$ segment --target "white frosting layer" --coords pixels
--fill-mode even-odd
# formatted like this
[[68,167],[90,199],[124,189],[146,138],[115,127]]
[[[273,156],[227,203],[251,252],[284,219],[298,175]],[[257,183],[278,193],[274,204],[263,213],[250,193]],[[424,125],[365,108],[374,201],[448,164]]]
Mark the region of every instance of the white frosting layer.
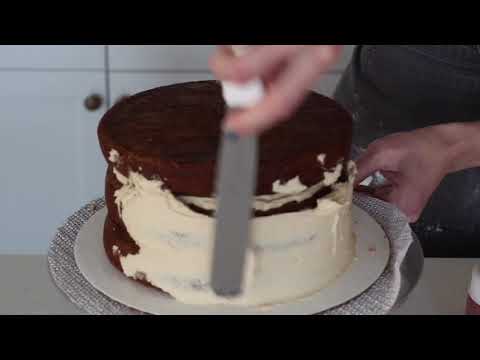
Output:
[[137,277],[139,273],[155,286],[169,293],[179,301],[192,304],[235,304],[249,306],[276,303],[306,296],[319,290],[342,273],[353,260],[355,247],[351,224],[351,204],[354,166],[352,162],[351,168],[352,176],[348,183],[333,185],[334,191],[318,201],[315,209],[252,219],[252,241],[247,260],[244,292],[241,297],[231,300],[216,296],[209,286],[213,240],[215,222],[213,218],[194,212],[165,189],[161,181],[148,180],[138,173],[132,171],[127,178],[114,168],[115,176],[124,185],[115,193],[116,203],[128,232],[140,248],[138,254],[120,257],[122,267],[126,276]]
[[[324,172],[324,180],[310,187],[308,187],[301,183],[298,177],[293,178],[286,183],[282,185],[279,180],[275,181],[272,185],[272,190],[277,194],[256,196],[253,201],[253,209],[264,212],[269,210],[278,208],[290,202],[302,202],[312,197],[317,192],[323,188],[331,185],[336,182],[341,175],[342,165],[340,164],[331,172]],[[193,205],[206,210],[216,210],[216,199],[212,198],[185,196],[181,196],[177,198],[184,203]]]
[[342,165],[343,164],[339,163],[333,172],[324,172],[324,178],[323,182],[324,186],[329,186],[333,184],[338,180],[341,175],[342,169]]

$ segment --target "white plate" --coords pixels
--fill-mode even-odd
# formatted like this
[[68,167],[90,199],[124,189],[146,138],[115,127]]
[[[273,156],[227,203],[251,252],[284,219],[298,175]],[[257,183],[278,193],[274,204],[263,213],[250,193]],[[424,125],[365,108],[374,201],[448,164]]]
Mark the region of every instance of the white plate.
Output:
[[327,287],[308,297],[288,303],[258,309],[232,306],[194,306],[181,303],[163,295],[158,291],[131,280],[127,278],[110,263],[106,255],[103,245],[103,229],[106,212],[105,208],[97,212],[80,230],[76,239],[74,253],[77,264],[84,277],[97,289],[112,299],[130,307],[150,314],[167,315],[185,314],[190,315],[236,314],[240,315],[263,314],[286,314],[291,315],[319,313],[346,302],[359,295],[371,286],[383,272],[388,262],[390,253],[390,246],[386,235],[382,228],[365,212],[354,205],[352,213],[355,233],[357,238],[357,258],[350,266],[345,273]]

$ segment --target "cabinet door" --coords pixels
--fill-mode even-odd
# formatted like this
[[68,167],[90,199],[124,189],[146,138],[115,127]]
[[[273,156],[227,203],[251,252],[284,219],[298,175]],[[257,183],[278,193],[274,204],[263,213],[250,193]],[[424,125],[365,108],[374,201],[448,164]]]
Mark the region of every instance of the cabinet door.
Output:
[[212,74],[208,72],[175,73],[149,72],[147,73],[111,73],[110,77],[111,95],[112,103],[114,103],[124,96],[132,95],[139,92],[153,88],[178,83],[191,81],[210,80],[214,79]]
[[114,45],[109,47],[109,57],[110,69],[116,71],[141,70],[174,70],[179,71],[184,70],[193,71],[191,70],[204,71],[208,70],[208,60],[215,47],[210,45],[150,45],[146,46],[124,45]]
[[46,251],[56,229],[70,215],[87,201],[103,194],[103,184],[105,172],[105,162],[100,154],[96,133],[97,125],[100,117],[105,110],[104,104],[91,111],[86,109],[84,101],[89,95],[95,93],[105,96],[105,77],[103,72],[13,72],[0,72],[0,199],[0,253],[37,253]]
[[87,69],[92,70],[100,70],[105,68],[105,46],[99,45],[0,45],[0,68],[3,69],[60,69],[83,70]]

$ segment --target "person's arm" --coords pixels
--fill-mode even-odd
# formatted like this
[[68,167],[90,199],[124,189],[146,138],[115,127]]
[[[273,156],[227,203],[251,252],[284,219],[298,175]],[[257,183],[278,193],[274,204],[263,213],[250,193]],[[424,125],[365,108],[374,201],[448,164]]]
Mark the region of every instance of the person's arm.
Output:
[[276,45],[274,46],[254,46],[241,57],[234,56],[230,48],[225,46],[219,47],[211,59],[210,65],[217,78],[241,83],[259,77],[265,82],[267,91],[264,100],[254,107],[244,111],[238,112],[226,119],[224,126],[229,130],[241,134],[259,133],[271,127],[276,123],[285,119],[294,112],[304,99],[310,89],[320,77],[338,58],[342,47],[335,45]]
[[423,128],[409,132],[393,134],[375,141],[368,147],[366,152],[357,160],[358,172],[356,180],[356,186],[376,171],[380,171],[387,180],[388,184],[373,190],[373,195],[395,205],[406,214],[412,222],[418,220],[431,195],[440,183],[445,175],[461,170],[480,166],[480,121],[470,123],[451,123]]

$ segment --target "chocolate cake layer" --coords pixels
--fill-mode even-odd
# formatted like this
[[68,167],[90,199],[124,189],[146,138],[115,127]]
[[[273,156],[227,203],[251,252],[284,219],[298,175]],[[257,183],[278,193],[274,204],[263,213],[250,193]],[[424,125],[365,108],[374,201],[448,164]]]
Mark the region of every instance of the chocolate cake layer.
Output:
[[[207,197],[213,196],[217,155],[220,138],[220,126],[225,113],[225,107],[219,83],[214,81],[201,81],[161,87],[134,95],[116,104],[103,117],[97,130],[103,154],[108,159],[112,148],[119,153],[119,162],[115,165],[120,172],[126,175],[132,170],[139,172],[148,179],[161,179],[174,194]],[[349,159],[352,135],[352,117],[333,100],[312,92],[297,112],[290,119],[261,135],[259,145],[259,167],[256,195],[272,194],[272,184],[278,180],[285,182],[297,176],[304,185],[311,186],[321,181],[325,170],[333,169],[340,162],[346,163]],[[326,154],[325,165],[318,161],[318,154]]]
[[[129,235],[127,231],[119,226],[111,220],[109,216],[107,216],[104,225],[104,229],[103,242],[105,251],[109,260],[113,266],[123,273],[122,266],[120,260],[120,256],[134,255],[139,252],[139,247]],[[141,278],[131,279],[149,287],[156,289],[165,295],[169,294],[150,284],[147,279]]]

